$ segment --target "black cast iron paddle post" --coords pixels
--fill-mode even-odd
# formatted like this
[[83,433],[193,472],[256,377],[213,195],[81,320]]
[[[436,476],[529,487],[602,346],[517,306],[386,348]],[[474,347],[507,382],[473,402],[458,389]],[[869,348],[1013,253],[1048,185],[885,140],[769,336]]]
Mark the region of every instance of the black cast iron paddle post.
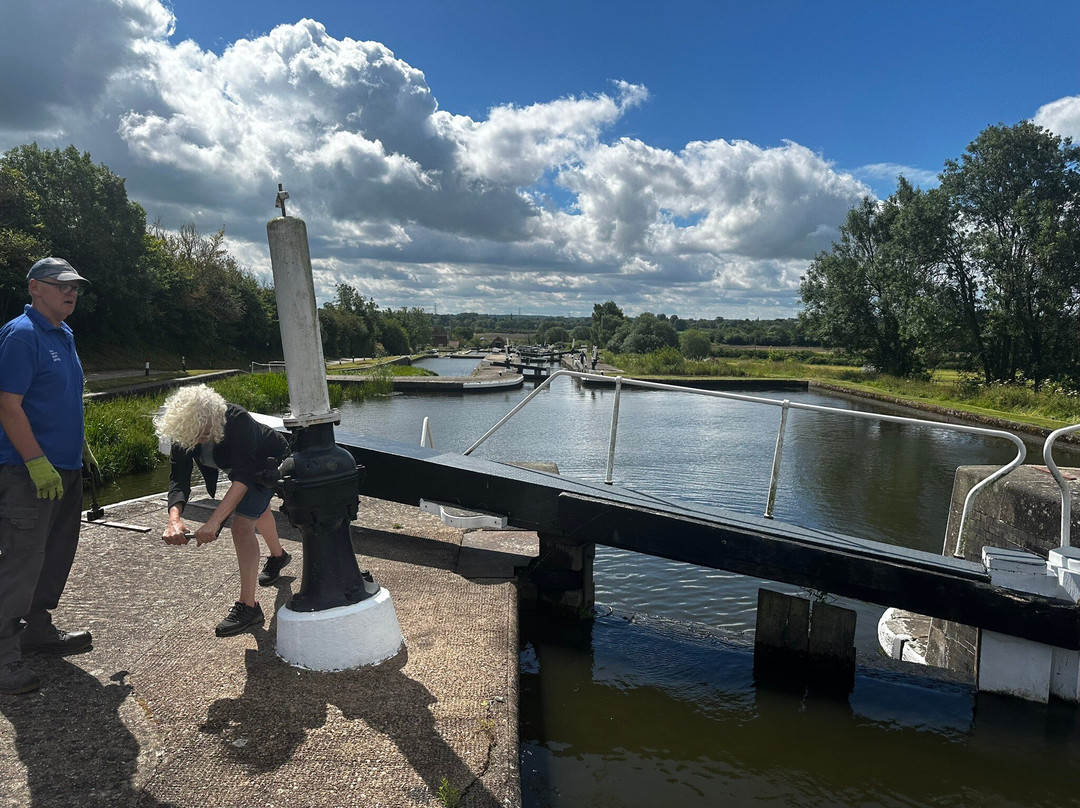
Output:
[[335,444],[334,426],[341,418],[330,407],[316,305],[306,226],[302,219],[285,215],[285,201],[290,195],[279,185],[275,204],[283,215],[267,223],[268,235],[290,399],[290,414],[282,420],[293,436],[293,452],[277,469],[279,480],[277,489],[285,504],[282,509],[303,537],[303,570],[301,587],[287,605],[292,612],[314,612],[355,604],[379,592],[379,586],[360,570],[351,544],[350,523],[357,517],[361,472],[351,454]]
[[280,465],[282,508],[292,524],[301,531],[303,546],[303,569],[300,589],[289,601],[289,609],[299,612],[318,611],[357,603],[377,593],[379,588],[369,574],[359,568],[350,537],[350,524],[357,516],[363,467],[358,466],[350,453],[335,443],[333,423],[293,428],[293,453]]

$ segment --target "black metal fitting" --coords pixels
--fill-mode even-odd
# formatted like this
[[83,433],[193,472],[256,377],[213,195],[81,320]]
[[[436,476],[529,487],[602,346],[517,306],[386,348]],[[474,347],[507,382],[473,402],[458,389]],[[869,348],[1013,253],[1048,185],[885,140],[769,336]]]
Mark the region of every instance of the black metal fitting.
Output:
[[377,593],[380,587],[360,571],[351,542],[350,524],[357,516],[363,467],[358,467],[350,452],[336,445],[332,423],[294,428],[293,453],[280,464],[277,491],[284,501],[282,509],[292,524],[301,531],[303,543],[303,570],[300,590],[290,599],[288,606],[293,612],[318,611],[357,603]]

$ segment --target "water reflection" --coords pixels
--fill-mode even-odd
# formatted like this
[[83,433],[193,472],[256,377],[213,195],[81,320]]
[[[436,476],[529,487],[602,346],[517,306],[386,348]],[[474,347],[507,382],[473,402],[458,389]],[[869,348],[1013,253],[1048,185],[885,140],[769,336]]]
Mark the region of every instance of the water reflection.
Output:
[[[853,694],[847,699],[822,698],[754,685],[752,653],[747,645],[686,628],[611,616],[575,626],[527,625],[528,644],[522,652],[522,773],[525,806],[572,806],[741,805],[764,801],[787,806],[856,805],[1061,805],[1080,774],[1080,731],[1073,711],[1055,704],[999,714],[1008,700],[977,700],[968,686],[912,679],[881,671],[859,670]],[[1056,765],[1045,765],[1051,753]]]

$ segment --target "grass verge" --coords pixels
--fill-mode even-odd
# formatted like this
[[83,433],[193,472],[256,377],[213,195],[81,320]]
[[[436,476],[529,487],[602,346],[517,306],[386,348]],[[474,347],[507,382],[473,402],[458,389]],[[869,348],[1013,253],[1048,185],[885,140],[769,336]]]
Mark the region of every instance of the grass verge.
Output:
[[824,364],[819,357],[812,364],[801,361],[798,357],[770,351],[767,358],[742,358],[718,357],[702,360],[686,360],[674,347],[644,355],[634,354],[605,355],[605,361],[635,376],[667,376],[672,383],[678,383],[676,378],[787,378],[831,383],[857,394],[883,395],[915,402],[932,407],[1050,429],[1080,422],[1080,391],[1048,384],[1036,392],[1030,384],[983,384],[971,375],[953,371],[938,372],[928,379],[900,378],[839,364]]
[[[150,471],[166,459],[158,451],[158,444],[151,419],[167,397],[165,391],[153,394],[126,396],[104,401],[87,401],[85,407],[86,438],[107,480],[128,474]],[[210,385],[227,400],[251,411],[269,414],[284,414],[289,408],[288,380],[282,373],[244,374],[217,380]],[[392,376],[388,370],[376,369],[363,384],[353,385],[330,384],[328,388],[331,407],[339,407],[343,400],[362,401],[370,397],[391,394],[393,386]]]

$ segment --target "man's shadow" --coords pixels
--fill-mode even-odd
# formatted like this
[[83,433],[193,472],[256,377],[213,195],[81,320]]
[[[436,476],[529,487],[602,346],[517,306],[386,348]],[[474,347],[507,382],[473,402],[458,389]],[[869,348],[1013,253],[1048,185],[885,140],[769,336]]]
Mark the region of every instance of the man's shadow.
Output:
[[[337,707],[346,721],[361,721],[390,739],[399,749],[433,795],[438,795],[444,781],[463,796],[462,805],[487,808],[501,805],[450,745],[443,739],[428,708],[436,700],[426,688],[403,673],[408,651],[403,648],[396,656],[375,666],[340,672],[320,672],[291,667],[276,655],[273,642],[275,617],[268,627],[253,631],[259,648],[245,651],[246,679],[244,691],[238,698],[221,698],[209,705],[207,719],[199,730],[221,737],[223,754],[255,772],[274,771],[290,760],[311,731],[325,725],[330,705]],[[289,587],[279,585],[274,612],[290,598]],[[427,795],[417,795],[422,802]]]
[[119,711],[133,688],[124,681],[129,672],[120,671],[111,676],[109,684],[104,684],[78,666],[62,658],[35,656],[27,660],[42,679],[41,690],[22,696],[0,696],[0,711],[14,728],[16,752],[26,771],[29,803],[18,779],[0,785],[0,802],[7,804],[26,804],[35,808],[65,808],[76,805],[92,808],[120,808],[137,805],[160,808],[167,806],[143,794],[135,782],[140,750],[139,742],[121,718]]

